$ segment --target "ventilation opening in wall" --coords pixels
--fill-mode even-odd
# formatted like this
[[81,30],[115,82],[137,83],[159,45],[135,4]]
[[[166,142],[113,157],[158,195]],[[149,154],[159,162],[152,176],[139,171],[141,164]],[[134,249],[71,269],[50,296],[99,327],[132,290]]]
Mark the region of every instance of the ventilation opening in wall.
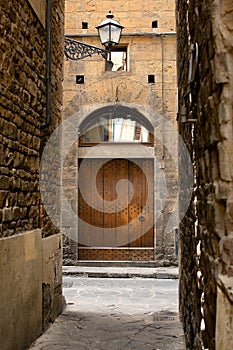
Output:
[[155,75],[148,75],[148,83],[155,83]]
[[156,20],[154,21],[152,21],[152,28],[158,28],[158,21]]
[[82,29],[88,29],[88,22],[82,22]]
[[84,84],[84,75],[76,75],[76,84]]

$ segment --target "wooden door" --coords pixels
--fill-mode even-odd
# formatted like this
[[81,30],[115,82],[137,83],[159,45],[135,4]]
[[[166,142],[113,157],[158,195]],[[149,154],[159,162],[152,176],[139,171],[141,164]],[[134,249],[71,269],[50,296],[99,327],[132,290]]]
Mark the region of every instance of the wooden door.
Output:
[[86,159],[82,165],[82,170],[79,175],[85,177],[86,182],[80,181],[85,187],[89,186],[87,179],[91,180],[95,179],[95,190],[91,184],[86,193],[89,199],[86,200],[83,190],[79,188],[79,248],[78,255],[80,260],[154,260],[154,226],[153,222],[154,218],[153,177],[153,161],[150,159],[137,159],[133,160],[121,159],[104,160],[98,159]]

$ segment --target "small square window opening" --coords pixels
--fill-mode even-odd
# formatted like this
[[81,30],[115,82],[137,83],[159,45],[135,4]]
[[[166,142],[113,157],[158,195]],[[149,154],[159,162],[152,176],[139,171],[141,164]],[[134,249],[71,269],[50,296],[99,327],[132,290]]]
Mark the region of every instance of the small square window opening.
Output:
[[155,83],[155,75],[148,75],[148,83]]
[[88,29],[88,22],[82,22],[82,29]]
[[154,21],[152,21],[152,28],[158,28],[158,21],[156,20]]
[[76,84],[84,84],[84,75],[76,75]]

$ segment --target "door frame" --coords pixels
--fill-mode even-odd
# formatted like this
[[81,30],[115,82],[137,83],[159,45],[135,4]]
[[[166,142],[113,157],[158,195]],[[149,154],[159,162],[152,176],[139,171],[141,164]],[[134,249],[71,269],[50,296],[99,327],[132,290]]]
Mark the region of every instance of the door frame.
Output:
[[[93,153],[93,147],[78,147],[78,156],[77,163],[81,159],[87,158],[88,159],[100,159],[104,160],[115,159],[124,159],[128,160],[139,159],[150,159],[153,163],[153,184],[152,182],[153,196],[152,200],[153,202],[153,247],[116,247],[118,248],[110,247],[77,247],[77,260],[84,260],[80,258],[80,250],[98,251],[99,250],[105,251],[105,256],[107,256],[114,251],[121,251],[120,256],[124,256],[123,251],[138,251],[138,256],[141,256],[141,259],[133,259],[136,260],[140,260],[155,261],[156,234],[155,215],[156,210],[155,205],[156,205],[156,201],[154,188],[155,184],[155,164],[154,151],[153,147],[140,147],[140,144],[128,144],[125,148],[126,144],[116,143],[110,145],[105,143],[103,144],[99,144],[95,149]],[[78,234],[79,238],[79,229],[77,226]],[[77,205],[79,209],[79,199]],[[103,260],[109,260],[107,259],[100,259]],[[121,157],[118,157],[120,153]],[[95,256],[98,256],[97,252]]]

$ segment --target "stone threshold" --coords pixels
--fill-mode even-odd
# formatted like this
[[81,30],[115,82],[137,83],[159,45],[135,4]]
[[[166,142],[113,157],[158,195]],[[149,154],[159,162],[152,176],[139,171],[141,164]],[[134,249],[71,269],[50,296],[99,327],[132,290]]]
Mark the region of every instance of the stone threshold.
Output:
[[147,267],[127,267],[113,266],[115,267],[108,266],[102,267],[104,266],[63,266],[63,276],[81,277],[98,278],[142,278],[165,279],[179,279],[178,267],[159,267],[155,268]]
[[95,267],[142,267],[149,268],[170,267],[177,267],[176,263],[172,264],[171,262],[167,260],[147,261],[124,261],[116,260],[112,261],[94,260],[77,260],[76,262],[72,261],[74,260],[64,259],[63,265],[66,266],[83,266],[88,267],[86,266]]

